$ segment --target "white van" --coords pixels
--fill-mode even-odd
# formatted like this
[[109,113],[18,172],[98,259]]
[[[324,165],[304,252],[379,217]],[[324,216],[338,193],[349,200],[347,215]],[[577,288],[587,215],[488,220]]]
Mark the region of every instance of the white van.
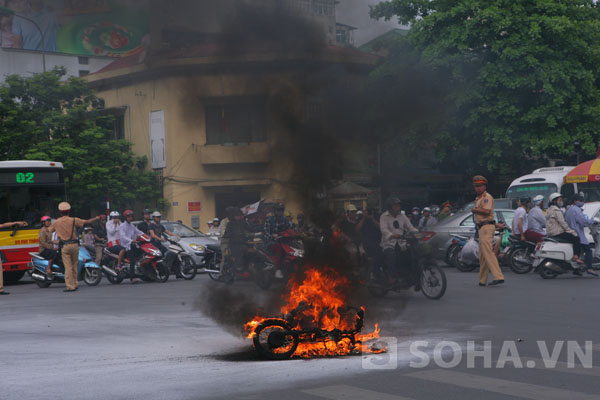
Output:
[[567,174],[576,167],[572,166],[560,166],[558,167],[548,167],[536,169],[530,174],[522,176],[512,182],[506,193],[506,197],[515,200],[522,197],[528,197],[532,198],[540,194],[544,196],[546,206],[548,203],[549,195],[556,192],[560,192],[568,200],[576,193],[577,187],[575,183],[565,184],[564,179]]

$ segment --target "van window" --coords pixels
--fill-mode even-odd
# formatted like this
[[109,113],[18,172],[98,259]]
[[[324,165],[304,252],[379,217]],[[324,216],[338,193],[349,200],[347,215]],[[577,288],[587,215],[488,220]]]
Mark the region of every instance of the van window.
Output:
[[549,183],[539,183],[537,184],[533,184],[519,185],[511,186],[507,191],[507,198],[516,199],[523,197],[527,197],[532,198],[540,194],[544,196],[545,202],[547,205],[548,201],[549,195],[558,191],[557,185]]

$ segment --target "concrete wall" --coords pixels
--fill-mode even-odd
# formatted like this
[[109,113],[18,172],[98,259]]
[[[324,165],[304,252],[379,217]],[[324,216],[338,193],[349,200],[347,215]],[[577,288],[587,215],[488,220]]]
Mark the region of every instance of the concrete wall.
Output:
[[[29,76],[43,71],[43,66],[42,53],[32,51],[0,48],[0,82],[3,82],[7,75],[15,74],[25,76]],[[53,53],[48,53],[46,56],[46,70],[50,70],[57,66],[64,66],[67,70],[67,76],[79,76],[79,71],[84,70],[93,73],[103,68],[115,60],[107,57],[86,57],[89,61],[89,65],[81,64],[78,56],[65,54]]]

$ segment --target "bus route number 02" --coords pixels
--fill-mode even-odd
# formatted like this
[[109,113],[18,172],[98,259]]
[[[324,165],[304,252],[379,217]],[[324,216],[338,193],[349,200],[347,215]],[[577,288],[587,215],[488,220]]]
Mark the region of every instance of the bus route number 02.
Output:
[[34,173],[30,172],[26,173],[17,173],[16,176],[16,182],[19,183],[34,183],[34,177],[35,177]]

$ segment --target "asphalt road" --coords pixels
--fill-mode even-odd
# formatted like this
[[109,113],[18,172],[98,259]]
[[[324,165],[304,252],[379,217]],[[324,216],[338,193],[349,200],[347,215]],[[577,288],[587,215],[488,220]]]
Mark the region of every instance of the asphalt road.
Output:
[[[105,280],[97,287],[83,287],[76,293],[62,293],[62,284],[43,289],[26,282],[6,287],[12,295],[0,297],[0,399],[198,399],[202,398],[279,399],[373,399],[377,400],[426,399],[600,399],[600,321],[597,314],[600,301],[600,278],[564,276],[548,282],[533,274],[518,276],[506,271],[506,286],[478,287],[476,274],[446,269],[449,285],[446,295],[439,301],[428,300],[419,293],[394,294],[383,300],[367,300],[367,325],[379,322],[390,346],[388,354],[271,362],[258,359],[252,350],[250,341],[229,333],[199,310],[203,301],[221,303],[222,310],[238,297],[206,298],[208,287],[216,284],[203,275],[192,281],[171,280],[165,284],[111,285]],[[559,362],[552,368],[544,367],[538,340],[552,353],[557,342],[566,341],[557,353]],[[567,341],[571,341],[569,349],[582,348],[583,361],[593,363],[594,368],[584,368],[579,357],[569,369]],[[258,289],[250,283],[236,283],[232,288],[233,295],[252,296]],[[484,368],[484,356],[487,345],[491,368]],[[515,368],[508,358],[523,363],[523,368]],[[421,341],[420,354],[409,349]],[[469,352],[469,340],[479,353]],[[584,341],[592,341],[592,348],[586,350]],[[470,362],[469,354],[480,354]],[[426,366],[417,369],[415,361]]]

